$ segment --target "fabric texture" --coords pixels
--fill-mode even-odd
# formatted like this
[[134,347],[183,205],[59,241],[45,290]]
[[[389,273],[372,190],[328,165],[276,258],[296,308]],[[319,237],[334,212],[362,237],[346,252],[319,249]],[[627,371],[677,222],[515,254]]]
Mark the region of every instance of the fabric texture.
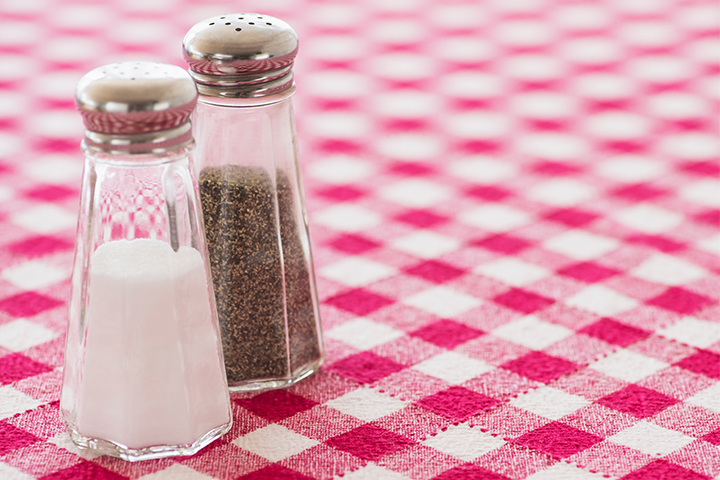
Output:
[[[230,2],[185,0],[93,2],[81,0],[0,0],[0,479],[258,480],[263,479],[572,479],[695,480],[720,478],[720,89],[720,8],[715,0],[464,0],[260,1]],[[73,247],[82,165],[82,122],[72,103],[77,80],[94,67],[124,59],[156,60],[183,66],[180,43],[187,29],[204,18],[241,9],[275,15],[290,23],[300,35],[294,102],[327,356],[319,373],[286,390],[231,395],[234,425],[230,433],[192,457],[130,463],[76,449],[58,416]]]

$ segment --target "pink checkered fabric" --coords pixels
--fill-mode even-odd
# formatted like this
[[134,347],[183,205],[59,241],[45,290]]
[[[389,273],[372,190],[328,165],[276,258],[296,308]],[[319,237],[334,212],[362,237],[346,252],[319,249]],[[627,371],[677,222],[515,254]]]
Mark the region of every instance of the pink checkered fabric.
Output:
[[[187,0],[92,2],[80,0],[1,0],[0,13],[0,478],[14,479],[355,479],[711,479],[720,476],[720,154],[718,135],[720,103],[720,8],[715,0],[487,0],[246,1],[239,5]],[[74,84],[88,69],[117,60],[149,59],[182,65],[180,42],[187,29],[202,18],[239,9],[276,15],[295,27],[301,38],[295,102],[328,360],[318,374],[287,390],[232,396],[235,425],[230,433],[193,457],[131,463],[78,451],[58,418],[64,334],[82,159],[78,147],[83,128],[72,103]]]

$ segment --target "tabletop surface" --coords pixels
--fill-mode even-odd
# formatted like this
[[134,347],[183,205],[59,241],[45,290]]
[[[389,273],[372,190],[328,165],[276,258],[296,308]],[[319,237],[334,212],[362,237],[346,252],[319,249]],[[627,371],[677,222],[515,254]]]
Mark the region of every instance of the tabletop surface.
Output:
[[[715,0],[484,0],[246,1],[239,5],[187,0],[93,2],[53,0],[1,0],[0,7],[0,478],[9,479],[346,479],[720,479],[720,175],[718,129],[720,97],[720,8]],[[327,356],[320,373],[289,389],[231,396],[235,425],[228,434],[193,457],[130,463],[77,450],[57,415],[82,160],[79,146],[83,126],[71,100],[76,82],[88,70],[120,59],[158,60],[183,66],[180,43],[185,32],[203,18],[240,9],[278,16],[293,25],[301,39],[294,98]]]

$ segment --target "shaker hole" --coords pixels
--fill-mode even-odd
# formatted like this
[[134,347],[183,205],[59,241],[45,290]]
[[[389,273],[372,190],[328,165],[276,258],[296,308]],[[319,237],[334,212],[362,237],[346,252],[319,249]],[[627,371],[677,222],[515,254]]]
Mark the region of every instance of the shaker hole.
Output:
[[221,19],[225,19],[225,17],[223,16],[221,17],[219,18]]
[[216,22],[212,22],[208,25],[214,25],[215,23]]
[[255,25],[255,23],[253,22],[248,22],[249,25]]
[[235,31],[241,31],[242,29],[238,27],[239,28],[235,28]]
[[225,25],[232,25],[230,24],[232,23],[229,22],[225,23]]
[[266,22],[266,25],[271,26],[272,24],[268,22],[267,24]]

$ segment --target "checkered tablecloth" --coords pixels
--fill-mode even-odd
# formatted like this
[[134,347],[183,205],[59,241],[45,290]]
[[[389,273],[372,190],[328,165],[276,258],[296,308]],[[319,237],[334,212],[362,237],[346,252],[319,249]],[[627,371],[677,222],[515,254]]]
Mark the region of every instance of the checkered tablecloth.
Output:
[[[718,121],[720,102],[720,8],[715,0],[464,0],[262,1],[119,0],[115,2],[44,0],[0,0],[0,479],[234,479],[573,479],[694,480],[720,478],[720,175]],[[211,15],[255,10],[287,20],[301,35],[295,104],[327,354],[320,373],[287,390],[231,396],[235,423],[230,433],[193,457],[130,463],[77,450],[58,417],[67,306],[82,159],[78,146],[83,130],[72,100],[76,81],[89,69],[118,60],[149,59],[182,65],[181,39],[191,25]]]

